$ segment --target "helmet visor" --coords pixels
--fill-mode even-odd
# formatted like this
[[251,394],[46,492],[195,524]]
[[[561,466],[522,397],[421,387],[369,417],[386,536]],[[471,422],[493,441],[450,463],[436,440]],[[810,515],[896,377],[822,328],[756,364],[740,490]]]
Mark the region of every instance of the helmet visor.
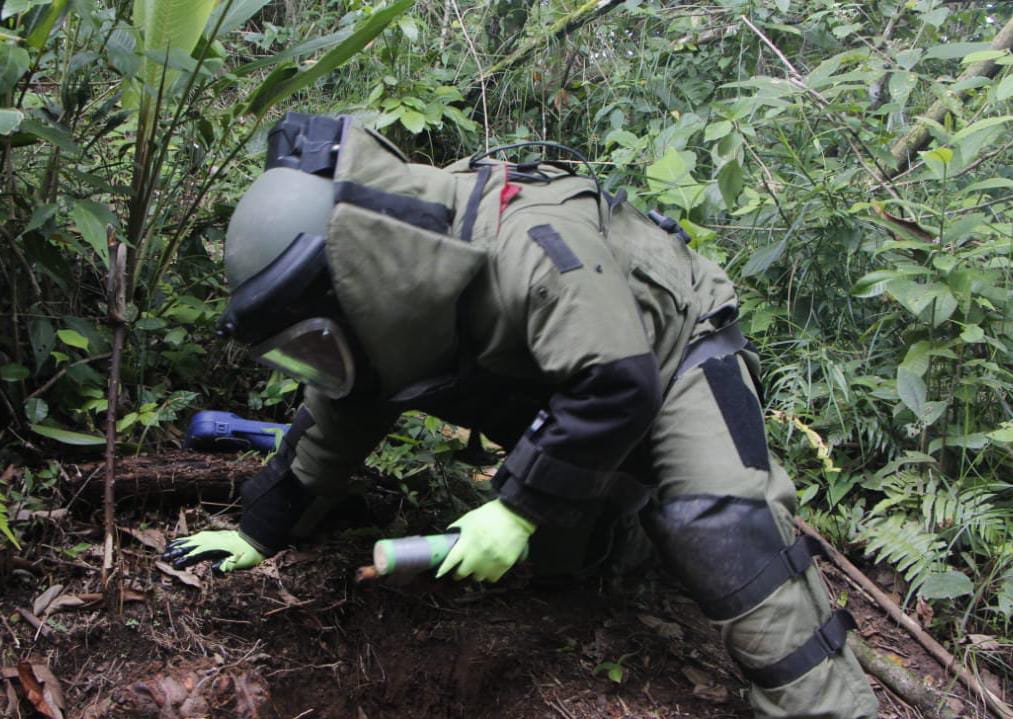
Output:
[[348,395],[354,383],[354,364],[347,340],[339,325],[330,319],[318,317],[299,322],[253,348],[257,361],[313,386],[332,399],[340,399]]

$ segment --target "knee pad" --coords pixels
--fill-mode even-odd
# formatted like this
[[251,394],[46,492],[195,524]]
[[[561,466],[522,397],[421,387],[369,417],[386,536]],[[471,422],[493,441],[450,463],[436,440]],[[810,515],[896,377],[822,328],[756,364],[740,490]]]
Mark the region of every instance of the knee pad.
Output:
[[667,565],[681,580],[709,618],[715,621],[730,620],[745,613],[758,605],[784,583],[804,573],[811,564],[813,555],[823,555],[822,547],[813,539],[803,536],[790,546],[785,546],[767,501],[727,496],[689,495],[646,509],[643,517],[644,525]]

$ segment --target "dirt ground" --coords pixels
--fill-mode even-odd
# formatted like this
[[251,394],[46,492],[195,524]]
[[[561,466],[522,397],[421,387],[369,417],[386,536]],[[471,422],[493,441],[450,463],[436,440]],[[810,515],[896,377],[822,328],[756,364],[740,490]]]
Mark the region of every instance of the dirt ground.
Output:
[[[377,486],[361,507],[335,520],[335,529],[314,543],[278,555],[254,570],[216,578],[203,566],[181,573],[159,564],[158,549],[168,540],[199,529],[229,526],[235,509],[208,501],[177,507],[168,499],[129,504],[119,511],[121,606],[112,615],[95,599],[100,587],[101,547],[100,512],[78,499],[64,516],[34,518],[23,553],[0,557],[0,668],[0,716],[135,717],[257,717],[282,719],[460,717],[580,717],[749,717],[744,683],[701,614],[658,569],[648,566],[635,577],[598,579],[561,587],[539,587],[522,568],[494,587],[419,579],[405,586],[354,583],[354,568],[369,563],[372,542],[380,536],[435,531],[434,517],[406,503],[402,492]],[[831,568],[828,575],[835,598],[845,596],[867,642],[948,694],[960,716],[986,716],[910,638]],[[876,683],[883,718],[922,716]],[[162,465],[171,473],[171,458]]]

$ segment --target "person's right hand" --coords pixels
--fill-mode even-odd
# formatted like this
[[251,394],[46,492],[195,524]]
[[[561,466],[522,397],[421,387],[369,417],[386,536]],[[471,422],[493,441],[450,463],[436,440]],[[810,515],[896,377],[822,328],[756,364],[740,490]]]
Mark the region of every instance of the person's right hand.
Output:
[[169,543],[162,557],[172,563],[173,568],[182,569],[202,561],[216,561],[212,566],[212,571],[218,574],[226,573],[236,569],[248,569],[256,566],[264,561],[265,557],[235,530],[222,530],[220,531],[203,531],[193,535],[177,539]]

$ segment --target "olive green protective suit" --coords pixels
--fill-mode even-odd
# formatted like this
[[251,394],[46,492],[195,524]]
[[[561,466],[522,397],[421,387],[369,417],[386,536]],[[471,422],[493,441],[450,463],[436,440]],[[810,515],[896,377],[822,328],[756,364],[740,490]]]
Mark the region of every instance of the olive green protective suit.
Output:
[[[837,641],[816,631],[832,618],[825,590],[804,544],[794,538],[795,492],[784,472],[769,458],[753,376],[757,373],[755,353],[708,340],[734,333],[736,295],[723,271],[623,202],[598,194],[593,181],[547,166],[519,168],[540,179],[509,177],[505,163],[461,161],[445,169],[410,164],[383,137],[354,126],[345,126],[335,173],[335,204],[326,248],[337,299],[369,369],[348,398],[333,401],[310,388],[278,458],[313,497],[344,497],[348,478],[405,409],[420,409],[482,432],[511,451],[494,481],[502,502],[537,524],[531,557],[547,573],[580,571],[609,551],[617,516],[638,516],[669,568],[719,627],[729,652],[753,683],[750,697],[758,717],[875,717],[877,702],[838,625]],[[245,490],[244,535],[265,551],[276,549],[293,527],[270,514],[277,493]],[[284,501],[311,516],[317,504],[289,494]]]

